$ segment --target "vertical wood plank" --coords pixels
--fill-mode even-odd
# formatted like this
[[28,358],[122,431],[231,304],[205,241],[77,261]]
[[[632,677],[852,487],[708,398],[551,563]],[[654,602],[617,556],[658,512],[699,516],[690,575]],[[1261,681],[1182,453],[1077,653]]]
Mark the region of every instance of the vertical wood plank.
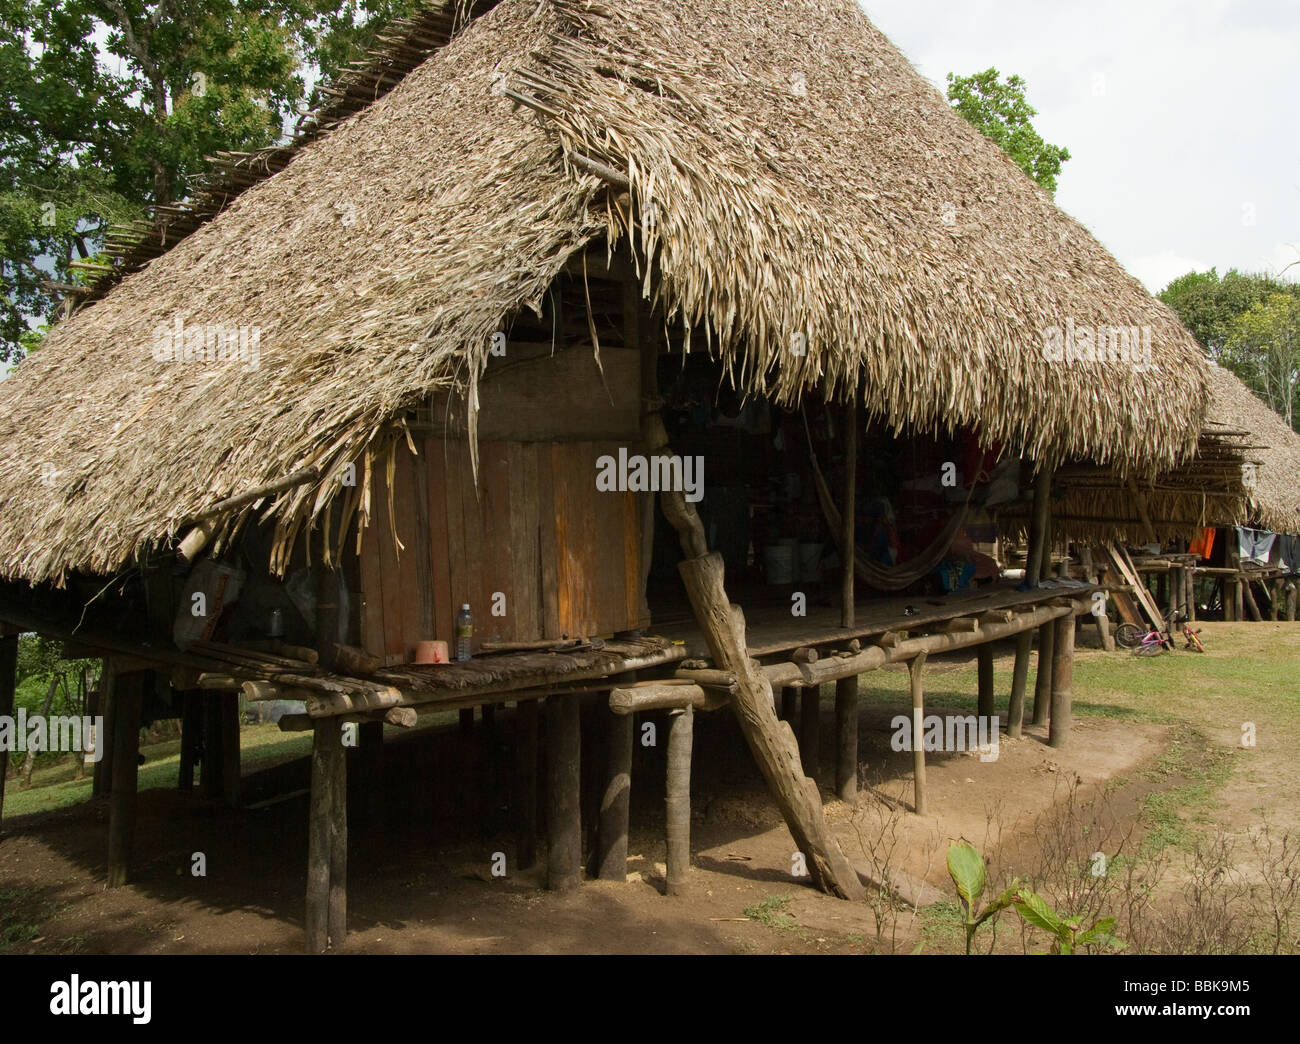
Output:
[[120,675],[115,679],[116,709],[113,742],[113,767],[109,830],[107,884],[111,889],[126,884],[129,879],[136,819],[140,720],[145,680],[143,671]]

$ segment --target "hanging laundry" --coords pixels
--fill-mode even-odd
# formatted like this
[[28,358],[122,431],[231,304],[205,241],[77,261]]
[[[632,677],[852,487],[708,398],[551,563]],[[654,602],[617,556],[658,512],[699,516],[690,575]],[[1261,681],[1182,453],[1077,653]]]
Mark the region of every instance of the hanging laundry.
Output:
[[1263,564],[1267,564],[1272,546],[1276,538],[1276,534],[1266,530],[1258,530],[1238,527],[1237,531],[1239,546],[1240,556],[1243,561],[1250,560]]
[[1196,555],[1207,561],[1211,556],[1215,539],[1216,530],[1212,528],[1205,528],[1198,537],[1189,544],[1188,553]]

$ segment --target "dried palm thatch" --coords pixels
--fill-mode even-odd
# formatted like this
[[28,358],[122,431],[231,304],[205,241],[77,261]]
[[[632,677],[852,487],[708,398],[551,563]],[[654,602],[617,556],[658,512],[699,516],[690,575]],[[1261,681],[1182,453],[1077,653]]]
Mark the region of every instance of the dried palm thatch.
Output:
[[[1071,462],[1057,471],[1063,493],[1052,505],[1053,532],[1058,539],[1089,541],[1120,539],[1138,545],[1152,540],[1189,539],[1205,526],[1251,524],[1280,532],[1300,532],[1300,437],[1231,372],[1211,363],[1208,367],[1210,402],[1195,457],[1169,470],[1146,479],[1129,479],[1112,469],[1085,462]],[[999,516],[1005,530],[1023,535],[1029,522],[1023,505],[1016,505]]]
[[[626,1],[615,8],[572,0],[502,0],[366,109],[300,149],[281,172],[247,187],[226,209],[54,330],[43,349],[0,387],[0,573],[40,582],[75,570],[114,572],[145,542],[168,542],[216,503],[299,472],[310,479],[225,514],[226,533],[258,511],[277,524],[276,569],[329,503],[343,499],[342,522],[314,538],[335,545],[354,520],[368,520],[372,473],[401,435],[403,416],[439,390],[460,390],[473,411],[492,336],[512,314],[537,303],[569,257],[596,239],[634,235],[649,292],[688,328],[703,328],[710,347],[747,389],[790,403],[812,388],[840,397],[859,390],[870,416],[895,426],[974,430],[1041,459],[1094,458],[1139,473],[1166,467],[1194,449],[1205,409],[1204,362],[1180,324],[989,142],[963,122],[849,0]],[[1124,362],[1052,362],[1043,351],[1045,328],[1066,324],[1151,329],[1154,364],[1143,373]],[[158,332],[180,321],[188,328],[257,330],[260,360],[160,362],[152,351]],[[620,189],[577,153],[611,168]]]

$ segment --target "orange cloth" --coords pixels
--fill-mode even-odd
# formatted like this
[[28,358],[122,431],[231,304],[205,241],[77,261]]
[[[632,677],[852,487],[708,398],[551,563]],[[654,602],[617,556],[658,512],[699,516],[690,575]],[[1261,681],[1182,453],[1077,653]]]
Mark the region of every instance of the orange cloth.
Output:
[[1208,560],[1211,556],[1216,530],[1212,528],[1206,528],[1198,538],[1189,544],[1188,553],[1197,555]]

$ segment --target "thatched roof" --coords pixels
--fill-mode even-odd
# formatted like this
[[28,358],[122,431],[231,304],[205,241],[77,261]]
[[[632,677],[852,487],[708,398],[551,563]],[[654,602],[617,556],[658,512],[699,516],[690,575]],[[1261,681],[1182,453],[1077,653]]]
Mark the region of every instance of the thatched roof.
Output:
[[[1205,407],[1204,367],[1193,341],[1173,317],[995,147],[958,117],[850,0],[628,0],[612,7],[568,0],[502,0],[365,110],[300,149],[280,173],[246,188],[228,208],[52,331],[45,346],[0,388],[0,573],[40,581],[72,569],[113,572],[145,542],[170,540],[215,502],[304,469],[318,478],[280,494],[273,505],[283,547],[340,491],[364,517],[369,491],[356,497],[337,480],[351,461],[370,466],[395,437],[394,422],[433,393],[459,384],[471,403],[493,334],[517,310],[536,304],[570,255],[602,236],[616,241],[630,226],[669,315],[698,327],[747,388],[790,403],[812,387],[837,396],[859,386],[869,416],[896,426],[967,427],[1038,457],[1099,459],[1142,471],[1167,465],[1194,447]],[[1155,364],[1144,374],[1121,362],[1050,362],[1042,350],[1045,327],[1150,327]],[[151,351],[157,327],[257,328],[261,365],[157,362]],[[627,195],[565,158],[572,151],[608,165],[629,179]]]
[[[1115,469],[1086,462],[1071,462],[1059,469],[1060,495],[1053,502],[1053,532],[1058,539],[1089,541],[1117,539],[1140,545],[1151,540],[1189,539],[1205,526],[1249,524],[1281,532],[1300,532],[1300,437],[1232,373],[1210,362],[1208,372],[1210,399],[1196,454],[1172,469],[1137,479],[1117,473]],[[1023,534],[1028,523],[1025,505],[1013,505],[1001,513],[1005,530]]]

